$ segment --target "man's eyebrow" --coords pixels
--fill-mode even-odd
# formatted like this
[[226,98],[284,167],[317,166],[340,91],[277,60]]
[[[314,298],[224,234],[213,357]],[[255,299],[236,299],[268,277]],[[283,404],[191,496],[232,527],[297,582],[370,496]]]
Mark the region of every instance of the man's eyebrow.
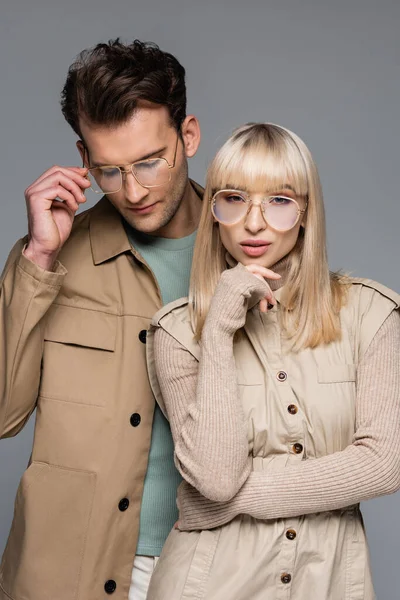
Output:
[[[163,147],[157,150],[155,150],[145,155],[140,158],[133,161],[134,163],[139,162],[146,160],[155,156],[156,155],[163,153],[167,150],[166,146]],[[123,167],[126,165],[119,165],[108,163],[93,162],[92,165],[93,168],[98,167],[109,166],[107,165]]]

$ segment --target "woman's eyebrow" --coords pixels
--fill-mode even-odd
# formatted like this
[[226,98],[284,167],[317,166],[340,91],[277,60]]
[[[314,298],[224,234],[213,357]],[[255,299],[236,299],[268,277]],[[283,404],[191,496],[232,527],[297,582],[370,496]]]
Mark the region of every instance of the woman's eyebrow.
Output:
[[288,184],[282,184],[284,185],[277,186],[273,188],[273,190],[280,191],[285,190],[289,190],[293,192],[294,193],[296,193],[296,191],[294,187],[292,185]]
[[229,183],[227,183],[224,187],[224,189],[230,190],[234,190],[239,191],[248,192],[247,188],[245,187],[240,186],[240,187],[234,185]]

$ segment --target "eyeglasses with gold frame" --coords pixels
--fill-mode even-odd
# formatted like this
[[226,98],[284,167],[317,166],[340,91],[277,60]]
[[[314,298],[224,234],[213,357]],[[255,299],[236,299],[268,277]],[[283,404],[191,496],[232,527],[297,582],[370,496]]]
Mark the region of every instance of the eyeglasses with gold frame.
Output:
[[104,165],[88,168],[88,177],[91,183],[91,188],[94,193],[101,194],[109,194],[118,193],[122,188],[127,175],[131,173],[139,185],[145,188],[150,189],[160,187],[167,184],[171,179],[171,170],[176,166],[176,160],[178,144],[180,136],[178,132],[176,141],[172,165],[165,157],[150,158],[133,162],[123,168],[117,165]]
[[[244,191],[233,189],[222,189],[215,192],[210,200],[211,210],[214,217],[218,222],[226,226],[235,225],[247,217],[253,205],[258,205],[264,220],[267,224],[275,230],[284,232],[293,229],[307,209],[308,203],[307,199],[304,209],[301,209],[297,200],[281,194],[277,194],[264,197],[258,202],[254,202],[248,193]],[[288,223],[284,226],[284,222]],[[270,216],[267,216],[268,211]]]

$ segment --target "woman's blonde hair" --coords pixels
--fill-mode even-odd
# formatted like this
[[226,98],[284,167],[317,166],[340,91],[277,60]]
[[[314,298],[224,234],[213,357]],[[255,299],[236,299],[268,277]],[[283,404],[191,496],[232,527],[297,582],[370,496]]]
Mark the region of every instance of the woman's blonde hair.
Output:
[[251,123],[237,128],[215,156],[208,170],[204,201],[194,253],[189,294],[189,306],[196,339],[200,338],[202,330],[214,292],[221,274],[227,268],[226,251],[222,244],[218,227],[211,212],[210,201],[216,190],[225,188],[273,191],[284,188],[288,184],[295,190],[296,195],[306,197],[307,209],[295,248],[289,253],[289,266],[284,292],[282,319],[283,326],[295,349],[310,348],[339,339],[341,334],[339,313],[346,296],[346,279],[337,273],[330,273],[327,260],[325,218],[321,185],[317,169],[309,150],[299,137],[285,128],[269,123]]

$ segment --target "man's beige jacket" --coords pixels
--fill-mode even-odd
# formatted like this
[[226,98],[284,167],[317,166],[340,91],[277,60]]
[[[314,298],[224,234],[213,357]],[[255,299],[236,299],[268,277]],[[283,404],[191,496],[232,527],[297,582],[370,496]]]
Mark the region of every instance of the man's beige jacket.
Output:
[[[145,350],[146,334],[151,318],[161,305],[160,291],[150,270],[128,241],[119,213],[104,197],[96,206],[76,217],[71,235],[61,252],[55,272],[45,272],[21,254],[27,239],[20,240],[11,252],[1,278],[0,303],[0,437],[16,436],[36,407],[36,422],[33,450],[29,466],[23,476],[17,493],[13,524],[0,568],[0,600],[74,600],[127,599],[138,534],[141,499],[151,437],[154,401],[147,378]],[[203,191],[196,187],[199,196]]]

